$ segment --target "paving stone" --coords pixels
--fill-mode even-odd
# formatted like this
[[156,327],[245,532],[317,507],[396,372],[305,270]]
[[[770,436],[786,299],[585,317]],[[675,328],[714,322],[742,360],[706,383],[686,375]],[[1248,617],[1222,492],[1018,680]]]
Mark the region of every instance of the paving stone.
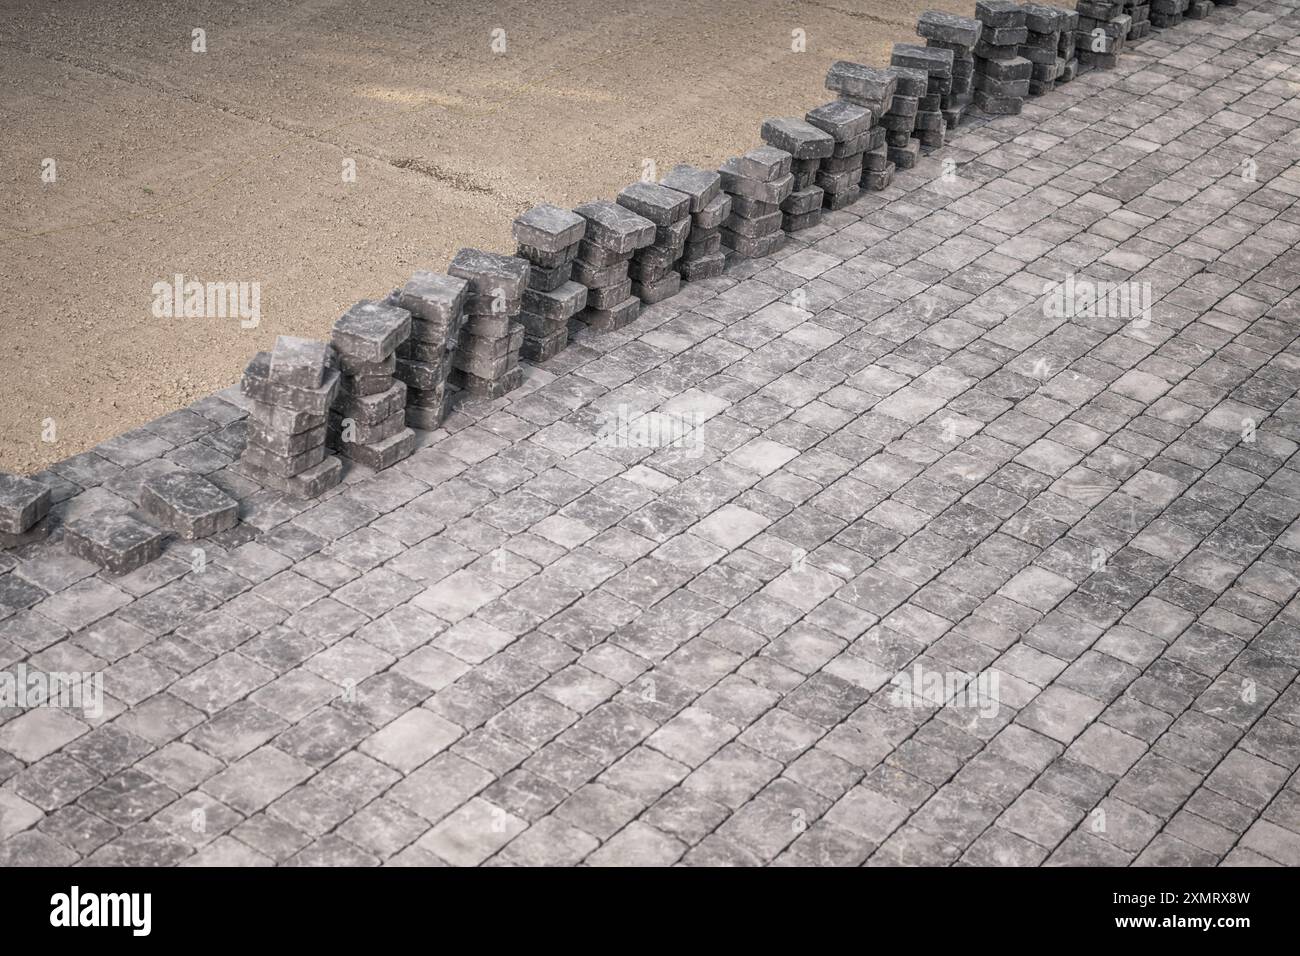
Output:
[[198,475],[175,472],[149,480],[144,484],[140,499],[141,510],[156,523],[188,540],[196,540],[234,527],[238,520],[238,502]]
[[164,534],[129,514],[112,514],[100,512],[74,519],[65,525],[63,543],[74,556],[96,563],[112,574],[126,574],[157,558],[161,554]]
[[51,502],[50,488],[28,478],[0,472],[0,532],[10,535],[21,535],[27,532],[48,513]]

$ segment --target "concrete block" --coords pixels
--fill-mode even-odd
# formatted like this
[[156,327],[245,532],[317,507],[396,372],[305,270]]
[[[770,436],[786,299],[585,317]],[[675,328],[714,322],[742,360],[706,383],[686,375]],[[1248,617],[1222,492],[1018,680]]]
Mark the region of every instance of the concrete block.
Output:
[[270,378],[270,352],[258,352],[245,370],[241,383],[241,389],[244,395],[253,401],[314,415],[325,415],[340,385],[340,373],[331,369],[326,373],[321,386],[314,388],[306,388],[277,382]]
[[238,502],[206,479],[188,471],[178,471],[153,478],[145,482],[141,489],[140,506],[144,514],[160,527],[174,533],[187,540],[196,540],[234,527],[238,520]]
[[326,374],[331,364],[330,348],[326,343],[292,336],[278,336],[270,355],[269,377],[275,381],[302,388],[319,388],[323,383]]
[[690,210],[690,196],[656,183],[638,181],[626,187],[618,193],[617,203],[650,221],[658,227],[668,226],[689,216]]
[[897,80],[889,71],[847,61],[838,61],[833,64],[828,72],[825,83],[826,88],[839,93],[877,101],[887,100],[894,94]]
[[488,301],[496,300],[518,301],[527,285],[529,262],[519,258],[470,248],[463,248],[457,252],[448,269],[449,274],[467,280],[469,287],[466,305],[468,312],[471,300]]
[[409,337],[411,316],[407,310],[372,300],[362,300],[351,307],[336,322],[331,334],[331,341],[340,358],[340,367],[351,372],[342,362],[382,362],[393,354],[400,343]]
[[873,115],[870,109],[840,100],[835,100],[812,109],[804,117],[808,123],[830,135],[837,145],[853,140],[868,133],[873,121]]
[[48,513],[51,503],[51,493],[49,487],[41,483],[22,476],[0,472],[0,532],[17,536],[28,531]]
[[706,170],[687,164],[678,164],[660,179],[660,185],[684,194],[690,197],[690,213],[697,214],[704,210],[721,192],[721,177],[714,171]]
[[586,241],[617,253],[630,253],[654,241],[655,223],[617,203],[600,200],[576,206],[574,212],[583,217],[587,222]]
[[512,228],[513,236],[521,246],[527,246],[545,252],[556,253],[574,245],[582,239],[586,230],[586,220],[576,213],[548,204],[541,204],[524,213],[515,219]]
[[85,515],[71,519],[64,526],[63,546],[73,555],[92,562],[114,575],[127,574],[161,555],[164,533],[130,514],[96,511]]
[[793,160],[812,160],[830,157],[834,144],[833,136],[805,120],[794,117],[766,119],[761,126],[761,138],[771,146],[790,154]]

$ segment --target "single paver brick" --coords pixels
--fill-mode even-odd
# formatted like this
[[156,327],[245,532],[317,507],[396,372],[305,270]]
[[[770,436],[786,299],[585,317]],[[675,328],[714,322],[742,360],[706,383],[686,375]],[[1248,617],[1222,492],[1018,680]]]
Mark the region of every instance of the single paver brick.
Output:
[[165,536],[162,532],[129,514],[97,512],[69,521],[64,529],[64,545],[75,556],[91,561],[113,574],[125,574],[159,557]]
[[48,512],[51,502],[51,493],[48,486],[24,477],[0,472],[0,532],[16,535],[26,532]]
[[199,539],[234,527],[238,520],[238,502],[203,477],[187,472],[174,472],[148,480],[142,488],[140,500],[141,510],[162,527],[175,533],[188,540]]

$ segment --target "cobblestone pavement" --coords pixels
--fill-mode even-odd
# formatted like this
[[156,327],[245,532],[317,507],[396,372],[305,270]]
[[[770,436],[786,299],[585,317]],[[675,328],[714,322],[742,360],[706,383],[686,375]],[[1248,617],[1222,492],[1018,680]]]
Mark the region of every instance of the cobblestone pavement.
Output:
[[[1292,5],[1247,2],[1141,42],[1113,72],[1092,73],[979,128],[785,248],[676,295],[618,334],[585,335],[505,400],[461,410],[410,459],[377,477],[361,473],[309,508],[252,488],[224,469],[241,443],[241,409],[213,398],[53,468],[62,513],[128,503],[143,477],[180,462],[244,496],[243,524],[194,550],[180,541],[145,569],[111,579],[50,543],[0,557],[0,666],[104,673],[105,713],[10,708],[0,723],[0,862],[67,864],[677,863],[912,864],[1300,864],[1300,469],[1300,250],[1300,17]],[[1149,317],[1058,316],[1047,284],[1071,276],[1093,282],[1134,282],[1157,298]]]

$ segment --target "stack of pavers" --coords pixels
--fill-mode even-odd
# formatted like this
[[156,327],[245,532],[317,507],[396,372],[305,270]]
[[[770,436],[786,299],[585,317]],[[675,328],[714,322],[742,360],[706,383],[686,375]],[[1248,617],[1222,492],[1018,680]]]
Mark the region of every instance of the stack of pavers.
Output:
[[[1116,66],[1131,25],[1131,17],[1122,14],[1123,0],[1080,0],[1077,6],[1079,19],[1076,31],[1077,56],[1081,63],[1094,68],[1111,69]],[[1178,0],[1185,4],[1186,0]]]
[[975,17],[984,25],[974,51],[976,66],[974,104],[985,113],[995,115],[1019,114],[1027,95],[1032,67],[1030,62],[1019,55],[1019,46],[1027,40],[1028,32],[1025,26],[1025,13],[1018,5],[1007,0],[977,0]]
[[596,331],[610,331],[622,328],[637,319],[642,301],[631,293],[632,284],[629,274],[630,260],[636,251],[655,242],[657,231],[654,223],[615,202],[598,200],[575,207],[573,211],[586,221],[586,231],[573,264],[573,279],[588,288],[585,308],[574,317]]
[[921,70],[928,76],[925,92],[918,98],[918,107],[914,119],[913,134],[921,146],[929,150],[940,148],[945,144],[947,125],[942,109],[943,98],[952,90],[955,55],[950,49],[913,44],[895,43],[891,56],[891,67]]
[[721,250],[721,226],[730,214],[731,197],[721,191],[721,176],[717,172],[705,170],[686,164],[678,164],[661,179],[660,184],[688,196],[690,201],[690,231],[683,254],[674,267],[686,282],[721,276],[725,267],[725,256]]
[[314,498],[338,484],[343,470],[339,459],[326,451],[328,414],[340,387],[341,375],[332,365],[333,357],[327,344],[304,339],[280,336],[271,352],[258,352],[243,374],[241,389],[252,404],[248,418],[247,442],[237,469],[265,486],[299,498]]
[[783,228],[788,234],[820,224],[823,204],[827,195],[843,195],[852,186],[853,196],[835,208],[841,208],[857,196],[861,174],[861,162],[832,172],[824,165],[832,159],[835,143],[831,135],[807,121],[796,118],[765,119],[761,128],[761,137],[766,144],[792,155],[791,173],[794,178],[792,192],[781,204]]
[[889,134],[883,123],[883,117],[891,107],[897,89],[898,77],[893,71],[879,69],[846,61],[839,61],[832,65],[825,80],[826,88],[836,93],[840,100],[870,110],[873,117],[873,126],[864,154],[863,175],[860,184],[863,189],[879,190],[889,185],[896,167],[890,158],[886,138]]
[[878,137],[882,167],[887,160],[884,150],[884,128],[873,127],[873,115],[871,109],[841,100],[835,100],[810,110],[805,117],[807,123],[829,135],[833,142],[831,156],[822,161],[818,184],[824,192],[823,207],[833,210],[842,209],[857,199],[861,192],[866,156],[874,137]]
[[1057,77],[1056,83],[1064,83],[1072,80],[1078,75],[1078,62],[1076,53],[1077,31],[1079,16],[1077,10],[1058,9],[1061,30],[1058,43]]
[[683,278],[675,267],[685,250],[691,227],[690,196],[654,182],[638,181],[624,188],[617,197],[616,203],[653,223],[655,227],[655,239],[635,252],[629,264],[630,293],[649,306],[678,293]]
[[342,374],[340,388],[331,410],[329,435],[332,445],[344,456],[378,472],[409,456],[415,448],[415,434],[406,424],[407,385],[396,378],[398,348],[410,338],[412,314],[406,309],[383,302],[363,300],[350,308],[335,324],[332,335],[335,359]]
[[520,356],[536,364],[556,356],[567,344],[570,320],[587,306],[588,289],[571,279],[572,265],[586,230],[586,220],[575,213],[549,204],[541,204],[513,220],[513,234],[518,244],[517,256],[529,263],[528,287],[524,290],[519,320],[525,330]]
[[528,262],[520,258],[466,248],[458,252],[448,269],[450,275],[467,280],[468,288],[464,307],[465,319],[453,357],[452,383],[470,396],[485,399],[498,398],[522,384],[523,372],[518,364],[525,331],[518,319],[530,269]]
[[1031,63],[1029,94],[1035,96],[1045,94],[1053,89],[1061,71],[1061,65],[1058,55],[1064,12],[1054,7],[1033,3],[1022,4],[1025,14],[1026,40],[1019,48],[1019,55]]
[[386,299],[386,304],[405,310],[410,316],[410,336],[396,348],[396,378],[406,385],[405,421],[408,426],[428,430],[436,429],[444,418],[451,399],[451,387],[448,383],[452,359],[463,322],[463,308],[469,284],[461,278],[420,270],[413,274],[410,280]]
[[787,151],[764,145],[725,161],[719,169],[723,188],[732,198],[731,214],[723,224],[722,242],[741,257],[752,258],[767,256],[781,248],[785,241],[781,203],[793,193],[792,157]]
[[[1151,29],[1150,14],[1150,0],[1124,0],[1122,13],[1129,16],[1131,21],[1125,41],[1135,41],[1143,38],[1149,34]],[[1188,7],[1186,14],[1189,18],[1200,18],[1207,15],[1214,5],[1212,0],[1193,0]]]
[[981,35],[982,24],[979,20],[936,11],[927,11],[919,17],[916,33],[926,40],[926,47],[951,51],[953,55],[951,87],[941,100],[941,110],[948,129],[955,129],[962,120],[973,98],[975,64],[973,51]]
[[[1163,29],[1178,26],[1183,22],[1184,16],[1190,5],[1189,0],[1151,0],[1149,8],[1149,20],[1152,26]],[[1085,6],[1092,7],[1096,4],[1082,2],[1077,6],[1081,19],[1080,31],[1082,32],[1082,19],[1086,17],[1094,19],[1101,19],[1092,12],[1084,9]],[[1079,40],[1081,47],[1086,45],[1087,41],[1086,37],[1080,36]]]
[[888,159],[899,169],[913,168],[920,156],[920,143],[913,138],[921,102],[926,95],[929,87],[929,75],[927,71],[910,67],[890,66],[889,71],[895,78],[896,88],[888,109],[880,120],[885,132]]
[[46,485],[21,476],[0,472],[0,550],[19,547],[44,539],[48,535],[49,525],[47,518],[51,503],[51,491]]

